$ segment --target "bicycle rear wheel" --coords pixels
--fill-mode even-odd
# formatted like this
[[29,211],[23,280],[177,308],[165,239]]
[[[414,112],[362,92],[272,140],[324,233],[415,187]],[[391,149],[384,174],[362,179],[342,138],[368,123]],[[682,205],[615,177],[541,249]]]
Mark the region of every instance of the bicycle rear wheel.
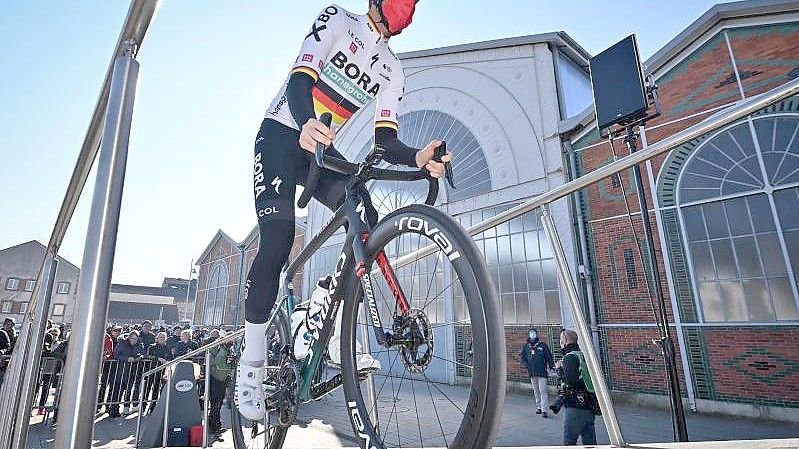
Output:
[[[420,447],[441,446],[456,449],[483,449],[491,446],[498,428],[505,391],[506,360],[504,332],[496,290],[480,253],[471,238],[451,217],[429,206],[413,205],[394,211],[378,223],[370,234],[367,249],[368,266],[373,273],[372,288],[384,332],[392,333],[394,342],[389,348],[378,346],[374,335],[369,307],[363,307],[361,281],[350,273],[344,278],[348,281],[342,314],[342,365],[345,395],[352,425],[364,448]],[[355,367],[366,338],[370,338],[371,354],[382,366],[370,382],[359,382]],[[431,243],[439,245],[436,252],[395,270],[395,278],[387,274],[386,261],[409,253]],[[399,285],[410,308],[403,311],[396,298],[397,289],[391,285]]]
[[[283,445],[288,428],[280,426],[278,420],[278,411],[270,409],[268,405],[265,420],[258,422],[251,421],[242,416],[234,405],[231,409],[231,424],[235,449],[280,449]],[[280,351],[283,346],[290,343],[289,323],[284,311],[280,310],[273,323],[268,329],[266,335],[267,341],[265,359],[265,377],[264,381],[265,397],[274,392],[280,373]],[[236,378],[235,371],[232,379]]]

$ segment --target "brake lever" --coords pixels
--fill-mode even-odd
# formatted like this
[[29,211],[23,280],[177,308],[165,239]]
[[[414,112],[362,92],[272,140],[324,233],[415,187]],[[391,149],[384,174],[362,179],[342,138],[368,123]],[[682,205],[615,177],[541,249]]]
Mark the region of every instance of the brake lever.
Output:
[[[446,147],[446,142],[442,140],[442,142],[434,151],[434,155],[433,160],[437,162],[441,163],[443,156],[447,154]],[[445,177],[450,186],[454,189],[458,188],[454,185],[454,177],[452,168],[450,162],[443,162],[445,166]]]
[[[317,166],[321,168],[325,168],[324,159],[325,145],[321,143],[317,143],[316,148],[315,155],[315,159]],[[319,120],[327,127],[329,128],[332,122],[332,114],[328,112],[322,114]]]

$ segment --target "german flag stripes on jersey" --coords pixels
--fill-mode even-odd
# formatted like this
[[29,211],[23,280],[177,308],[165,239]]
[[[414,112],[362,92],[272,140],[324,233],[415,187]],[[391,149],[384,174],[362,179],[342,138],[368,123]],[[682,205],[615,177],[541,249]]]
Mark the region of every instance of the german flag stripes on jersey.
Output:
[[[354,15],[335,4],[322,9],[305,38],[289,77],[294,73],[304,73],[312,77],[315,83],[311,93],[317,117],[326,111],[333,114],[333,123],[331,128],[335,131],[346,123],[359,109],[375,101],[374,126],[398,129],[399,106],[404,90],[404,74],[400,61],[392,51],[368,15]],[[267,110],[266,116],[299,131],[300,127],[293,118],[286,100],[288,79]]]

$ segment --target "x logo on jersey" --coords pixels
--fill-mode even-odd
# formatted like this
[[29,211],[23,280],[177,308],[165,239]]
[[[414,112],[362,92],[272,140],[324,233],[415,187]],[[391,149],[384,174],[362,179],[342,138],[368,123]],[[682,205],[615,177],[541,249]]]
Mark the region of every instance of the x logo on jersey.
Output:
[[321,42],[321,38],[319,34],[319,32],[320,32],[327,28],[327,26],[326,25],[322,25],[318,27],[317,28],[316,23],[314,23],[311,30],[308,34],[305,39],[307,39],[313,35],[316,41],[317,42]]

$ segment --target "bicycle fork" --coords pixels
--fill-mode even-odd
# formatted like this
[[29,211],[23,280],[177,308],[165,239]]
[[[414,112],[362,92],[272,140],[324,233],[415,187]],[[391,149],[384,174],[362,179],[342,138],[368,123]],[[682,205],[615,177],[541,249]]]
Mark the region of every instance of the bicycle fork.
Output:
[[[371,275],[367,262],[366,251],[366,245],[369,239],[369,228],[366,222],[366,203],[359,194],[347,194],[347,201],[351,201],[349,224],[357,226],[352,241],[352,246],[355,266],[354,273],[360,282],[365,300],[370,321],[378,344],[384,347],[391,347],[393,338],[391,333],[384,332],[374,293]],[[396,302],[398,308],[403,316],[407,316],[410,306],[401,288],[394,272],[384,251],[380,250],[376,257],[376,261]],[[368,206],[376,217],[376,212],[370,204]]]

